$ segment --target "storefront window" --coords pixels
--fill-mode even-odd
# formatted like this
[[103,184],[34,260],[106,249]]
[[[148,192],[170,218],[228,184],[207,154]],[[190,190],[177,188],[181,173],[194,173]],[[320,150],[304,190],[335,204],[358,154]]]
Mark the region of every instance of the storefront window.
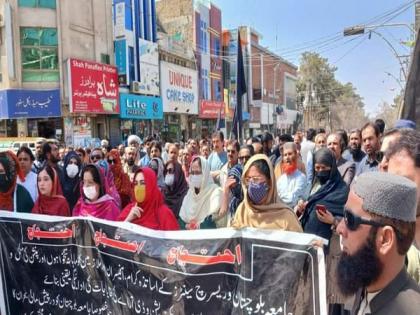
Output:
[[55,9],[56,7],[56,0],[19,0],[17,4],[21,7],[28,7],[37,8],[35,7],[42,8],[48,8]]
[[59,81],[58,56],[58,47],[57,30],[54,28],[21,28],[22,69],[23,81],[29,82],[27,81],[52,82]]

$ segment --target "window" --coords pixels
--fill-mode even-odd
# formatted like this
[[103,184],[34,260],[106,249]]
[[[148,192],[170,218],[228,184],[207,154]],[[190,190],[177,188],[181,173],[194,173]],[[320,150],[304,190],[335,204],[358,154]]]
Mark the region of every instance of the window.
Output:
[[22,70],[23,82],[55,82],[59,81],[58,54],[58,47],[57,30],[54,28],[21,28],[21,36]]
[[133,30],[133,22],[132,11],[131,0],[126,0],[125,3],[125,28],[128,30]]
[[21,7],[43,8],[57,9],[56,8],[56,0],[19,0],[17,4]]
[[203,21],[200,21],[200,47],[202,52],[206,53],[208,52],[207,41],[207,23]]
[[131,82],[135,81],[135,75],[134,54],[134,49],[133,47],[129,47],[129,81]]
[[110,56],[107,54],[102,54],[101,52],[101,63],[106,64],[108,64],[109,66],[110,62]]
[[220,54],[220,39],[216,37],[214,39],[214,44],[213,42],[214,48],[214,52],[211,52],[215,55],[219,56]]
[[206,69],[202,69],[202,99],[208,100],[209,98],[208,76],[208,72]]
[[219,101],[220,102],[222,101],[222,97],[221,84],[220,80],[214,80],[213,83],[213,89],[215,97],[215,101]]

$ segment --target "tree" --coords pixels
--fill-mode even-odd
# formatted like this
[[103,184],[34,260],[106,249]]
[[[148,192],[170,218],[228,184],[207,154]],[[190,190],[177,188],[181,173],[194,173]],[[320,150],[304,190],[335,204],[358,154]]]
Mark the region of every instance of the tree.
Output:
[[356,88],[350,82],[343,84],[335,79],[335,75],[336,67],[329,64],[327,59],[322,57],[317,53],[309,52],[305,52],[302,56],[298,74],[297,92],[300,97],[301,105],[305,109],[304,116],[306,123],[306,127],[325,127],[330,130],[334,130],[342,128],[347,130],[361,126],[367,119],[364,109],[363,98],[356,92]]
[[[390,104],[386,102],[381,102],[383,103],[379,104],[379,108],[375,115],[374,119],[376,119],[380,118],[384,120],[386,128],[390,128],[394,126],[398,118],[398,107],[394,104]],[[398,99],[398,95],[394,100]]]

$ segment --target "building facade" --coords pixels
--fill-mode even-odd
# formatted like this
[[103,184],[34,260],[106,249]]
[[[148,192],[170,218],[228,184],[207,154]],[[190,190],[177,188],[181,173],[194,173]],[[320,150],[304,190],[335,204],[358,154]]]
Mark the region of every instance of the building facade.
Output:
[[[85,137],[91,139],[109,137],[112,120],[117,121],[117,111],[111,111],[92,114],[72,111],[70,90],[69,59],[74,58],[103,65],[109,64],[113,59],[112,0],[96,1],[70,0],[55,1],[23,0],[12,0],[10,1],[0,1],[0,13],[4,19],[1,35],[2,39],[0,47],[1,60],[0,105],[4,109],[0,116],[0,134],[4,136],[42,136],[48,138],[53,137],[73,144],[73,132],[83,129]],[[82,76],[86,69],[81,69]]]
[[216,127],[216,122],[219,115],[224,115],[222,68],[222,53],[221,49],[222,29],[222,21],[220,9],[209,1],[201,0],[161,0],[156,3],[158,22],[163,32],[190,51],[194,52],[195,61],[198,77],[198,93],[199,97],[198,102],[199,106],[198,115],[194,122],[196,129],[201,130],[203,137],[211,134]]
[[229,97],[229,107],[232,112],[236,104],[236,57],[238,46],[238,31],[240,34],[247,87],[247,105],[243,110],[244,125],[248,136],[256,135],[266,130],[276,133],[281,130],[288,131],[295,127],[298,116],[296,100],[297,67],[276,54],[259,44],[263,36],[250,27],[242,26],[237,29],[223,31],[223,39],[224,65],[223,65],[226,93]]

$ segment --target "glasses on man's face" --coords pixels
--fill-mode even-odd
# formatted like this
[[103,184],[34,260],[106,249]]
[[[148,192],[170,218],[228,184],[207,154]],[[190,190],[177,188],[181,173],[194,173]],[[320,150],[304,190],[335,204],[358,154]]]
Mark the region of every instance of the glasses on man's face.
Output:
[[356,231],[359,227],[362,224],[379,227],[385,226],[385,224],[369,219],[358,216],[353,213],[347,209],[344,209],[344,221],[347,227],[350,231]]
[[106,161],[110,164],[114,164],[115,162],[115,160],[113,159],[109,159]]
[[91,160],[94,161],[100,160],[102,157],[99,155],[91,155]]

